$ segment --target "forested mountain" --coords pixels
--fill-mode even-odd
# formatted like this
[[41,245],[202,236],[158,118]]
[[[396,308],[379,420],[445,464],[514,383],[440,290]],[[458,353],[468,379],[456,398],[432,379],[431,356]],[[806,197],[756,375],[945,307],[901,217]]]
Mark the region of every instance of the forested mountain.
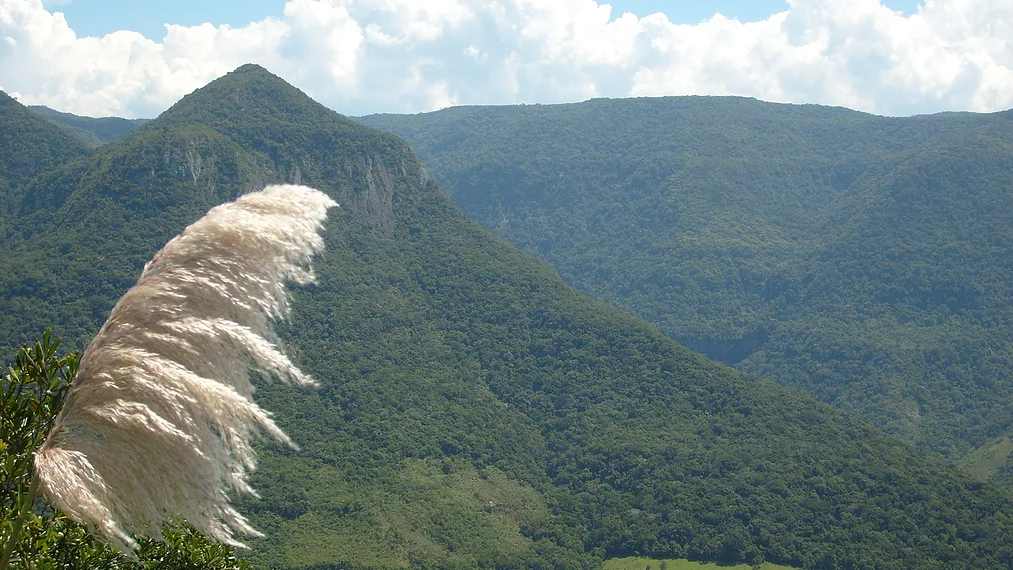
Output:
[[838,408],[857,413],[916,446],[970,462],[977,476],[1013,479],[1009,437],[1013,428],[1013,137],[1013,112],[886,118],[836,108],[771,104],[749,99],[720,97],[672,97],[589,101],[581,104],[453,108],[428,114],[369,116],[361,122],[399,134],[412,144],[433,175],[471,217],[554,266],[571,285],[627,307],[685,345],[749,373],[805,389]]
[[322,568],[596,568],[604,557],[638,554],[730,561],[773,561],[805,568],[998,568],[1013,562],[1013,501],[990,486],[973,483],[942,462],[922,457],[860,421],[774,383],[750,379],[681,347],[650,324],[568,288],[554,271],[466,219],[439,189],[401,139],[354,123],[315,102],[258,66],[242,67],[194,93],[127,138],[35,178],[15,208],[19,219],[13,252],[0,258],[0,346],[11,347],[48,327],[78,346],[87,341],[154,251],[210,206],[271,181],[296,181],[323,189],[341,203],[326,225],[327,252],[316,262],[318,284],[295,291],[292,320],[280,333],[289,351],[322,385],[316,392],[262,384],[256,397],[302,450],[265,447],[254,485],[263,496],[243,506],[267,538],[251,543],[257,567]]
[[0,91],[0,245],[7,232],[7,222],[12,203],[20,199],[22,186],[37,174],[49,170],[56,165],[87,154],[85,146],[59,129],[34,115],[17,101]]
[[59,127],[90,148],[119,140],[149,121],[148,119],[128,119],[117,117],[89,117],[58,111],[45,106],[38,105],[29,107],[30,111]]

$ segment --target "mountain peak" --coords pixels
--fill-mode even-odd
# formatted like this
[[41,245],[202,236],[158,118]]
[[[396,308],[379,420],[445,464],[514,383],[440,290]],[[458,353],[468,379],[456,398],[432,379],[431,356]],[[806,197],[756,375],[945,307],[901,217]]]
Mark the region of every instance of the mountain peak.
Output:
[[[329,194],[341,204],[344,212],[357,212],[369,223],[388,230],[393,216],[391,202],[394,190],[390,173],[397,172],[416,178],[422,177],[418,163],[410,149],[397,137],[354,122],[315,101],[302,91],[257,64],[246,64],[184,97],[148,126],[152,131],[165,130],[176,131],[187,145],[201,145],[209,131],[250,152],[250,160],[267,169],[249,175],[259,183],[266,181],[308,184]],[[400,191],[429,193],[430,189],[404,185]],[[215,159],[220,163],[236,153],[226,152]],[[204,134],[195,134],[190,127],[196,127]]]
[[284,87],[296,89],[280,77],[261,65],[253,63],[246,63],[218,78],[209,83],[206,87],[213,85],[220,82],[257,80],[262,81],[268,84],[275,83],[278,88]]
[[258,64],[252,63],[248,63],[242,65],[238,67],[230,73],[261,73],[273,76],[267,69],[262,66]]
[[201,123],[220,129],[228,129],[252,121],[281,121],[308,126],[318,122],[338,120],[349,123],[344,117],[316,102],[305,93],[258,64],[245,64],[184,97],[159,117],[157,122],[165,124]]

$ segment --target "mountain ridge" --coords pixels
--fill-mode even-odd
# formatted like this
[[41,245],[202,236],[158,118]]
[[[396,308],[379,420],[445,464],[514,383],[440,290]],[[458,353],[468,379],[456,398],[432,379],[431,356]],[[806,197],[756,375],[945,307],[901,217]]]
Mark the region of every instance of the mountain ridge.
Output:
[[90,148],[94,148],[110,142],[120,140],[131,132],[147,123],[150,119],[128,119],[110,116],[104,117],[94,117],[77,115],[61,111],[42,105],[34,105],[27,107],[31,112],[57,126]]

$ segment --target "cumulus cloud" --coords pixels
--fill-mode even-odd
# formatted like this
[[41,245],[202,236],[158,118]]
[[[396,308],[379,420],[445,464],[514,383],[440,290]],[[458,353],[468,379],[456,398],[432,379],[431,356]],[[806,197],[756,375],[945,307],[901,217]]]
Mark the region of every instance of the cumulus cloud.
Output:
[[458,104],[579,101],[590,97],[686,94],[743,95],[774,101],[841,105],[880,114],[901,115],[948,110],[995,111],[1013,106],[1013,4],[1006,0],[926,0],[912,15],[894,11],[875,0],[790,0],[788,9],[760,21],[744,22],[718,15],[694,25],[676,24],[660,13],[643,16],[616,12],[607,3],[587,0],[287,0],[282,14],[240,27],[209,24],[190,26],[167,25],[164,37],[156,42],[128,30],[97,37],[77,37],[57,8],[37,0],[0,0],[0,89],[18,93],[23,101],[91,115],[154,116],[181,96],[245,62],[258,62],[342,113],[417,112]]

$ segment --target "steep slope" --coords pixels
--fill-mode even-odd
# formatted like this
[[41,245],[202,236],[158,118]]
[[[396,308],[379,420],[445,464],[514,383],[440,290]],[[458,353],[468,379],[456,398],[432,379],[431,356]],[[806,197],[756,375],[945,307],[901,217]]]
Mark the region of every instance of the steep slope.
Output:
[[771,104],[736,98],[685,97],[593,101],[570,105],[456,108],[413,116],[381,115],[362,118],[365,124],[397,133],[412,144],[438,181],[474,219],[550,263],[575,287],[628,307],[686,345],[747,372],[806,389],[835,406],[858,413],[909,442],[957,458],[1013,430],[1013,200],[1013,113],[884,118],[836,108]]
[[28,109],[4,93],[0,91],[0,245],[6,233],[12,202],[19,200],[22,186],[33,177],[58,165],[87,154],[85,146],[57,128],[32,114]]
[[117,117],[93,117],[81,116],[55,110],[45,106],[37,105],[29,107],[30,111],[62,129],[90,148],[97,147],[107,143],[119,140],[149,121],[148,119],[128,119]]
[[10,344],[52,323],[63,337],[84,342],[154,250],[211,204],[269,181],[296,180],[327,192],[342,204],[326,229],[327,252],[316,264],[319,281],[295,293],[291,323],[281,331],[283,341],[323,386],[308,393],[277,385],[261,385],[257,397],[302,450],[265,448],[255,484],[264,497],[243,506],[268,537],[253,544],[252,560],[267,568],[594,568],[603,557],[634,554],[740,561],[770,560],[802,567],[997,567],[1009,564],[1012,503],[992,488],[971,483],[946,466],[918,456],[862,423],[772,383],[751,381],[678,346],[650,325],[571,290],[551,270],[465,219],[426,175],[407,147],[395,137],[361,127],[313,102],[260,67],[245,66],[188,96],[143,130],[98,150],[93,158],[37,180],[19,212],[39,223],[22,229],[15,253],[0,261],[0,344]]

